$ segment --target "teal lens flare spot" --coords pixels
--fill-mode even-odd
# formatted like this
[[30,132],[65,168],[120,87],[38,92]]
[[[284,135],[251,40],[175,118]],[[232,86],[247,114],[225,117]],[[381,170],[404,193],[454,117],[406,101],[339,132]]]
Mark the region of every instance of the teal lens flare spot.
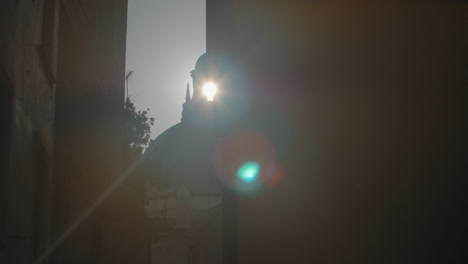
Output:
[[245,163],[238,169],[237,173],[238,177],[245,182],[250,182],[254,181],[257,177],[259,173],[260,169],[260,165],[256,162],[255,162],[250,161]]

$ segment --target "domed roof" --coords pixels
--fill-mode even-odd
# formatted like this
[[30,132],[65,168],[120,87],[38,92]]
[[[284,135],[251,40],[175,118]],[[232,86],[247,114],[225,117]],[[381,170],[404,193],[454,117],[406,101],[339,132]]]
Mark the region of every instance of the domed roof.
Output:
[[[203,114],[211,109],[212,105],[204,104],[200,104],[196,110],[197,115],[191,119],[183,118],[182,122],[175,125],[165,131],[156,138],[145,152],[142,167],[151,175],[167,177],[170,182],[178,187],[187,189],[193,193],[201,192],[208,193],[221,193],[221,184],[214,174],[213,164],[213,140],[210,136],[212,133],[212,120],[208,115]],[[196,62],[195,69],[202,76],[210,72],[209,69],[213,69],[215,60],[215,56],[205,52]],[[191,105],[192,101],[188,101],[189,105],[184,104],[184,111],[186,111],[186,107]]]
[[212,158],[212,146],[210,142],[204,138],[202,131],[196,131],[194,128],[183,123],[179,123],[170,128],[157,137],[150,146],[145,154],[147,158],[143,163],[144,167],[150,170],[151,174],[154,172],[156,178],[160,176],[167,177],[170,183],[170,187],[177,186],[178,189],[182,187],[193,193],[221,193],[221,184],[213,173]]

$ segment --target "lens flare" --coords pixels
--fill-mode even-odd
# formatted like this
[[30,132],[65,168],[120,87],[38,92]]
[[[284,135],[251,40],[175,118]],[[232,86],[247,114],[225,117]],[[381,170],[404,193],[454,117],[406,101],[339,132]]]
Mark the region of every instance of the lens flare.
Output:
[[217,141],[214,153],[214,165],[217,176],[225,186],[235,191],[244,195],[254,195],[268,185],[273,186],[278,182],[273,179],[276,167],[274,148],[263,134],[256,131],[244,130],[236,130]]
[[245,163],[238,169],[237,174],[239,178],[245,182],[251,182],[255,180],[259,174],[260,169],[260,165],[256,162],[250,161]]

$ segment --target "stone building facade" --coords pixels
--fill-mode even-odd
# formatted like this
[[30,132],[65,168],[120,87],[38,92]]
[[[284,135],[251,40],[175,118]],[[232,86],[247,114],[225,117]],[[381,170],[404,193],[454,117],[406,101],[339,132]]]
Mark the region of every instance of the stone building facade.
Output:
[[[144,206],[123,188],[118,190],[102,204],[96,206],[95,201],[122,171],[123,157],[123,114],[127,10],[127,0],[107,0],[101,1],[83,0],[63,1],[59,0],[15,1],[0,2],[1,31],[0,50],[1,120],[0,159],[0,263],[29,263],[42,257],[52,263],[149,263],[149,244],[137,244],[144,240]],[[94,206],[99,208],[82,222],[76,222],[87,209]],[[127,227],[133,225],[142,228],[139,232]],[[63,236],[67,230],[71,231],[69,235]]]
[[0,238],[1,244],[0,257],[1,263],[28,263],[46,249],[50,236],[52,206],[50,196],[52,190],[54,143],[55,97],[57,71],[58,31],[58,1],[2,1],[0,5],[2,36],[0,43],[1,106],[2,110],[1,146],[0,201]]

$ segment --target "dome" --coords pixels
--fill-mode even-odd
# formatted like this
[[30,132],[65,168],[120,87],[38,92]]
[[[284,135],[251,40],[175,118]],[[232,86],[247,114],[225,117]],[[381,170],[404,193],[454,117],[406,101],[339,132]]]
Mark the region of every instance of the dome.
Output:
[[[222,263],[222,186],[213,171],[212,160],[213,142],[206,133],[197,126],[191,126],[183,122],[172,126],[155,139],[145,154],[145,159],[142,164],[147,176],[154,177],[155,182],[165,182],[159,186],[154,186],[153,193],[154,214],[155,219],[163,220],[157,230],[158,241],[152,247],[152,258],[160,260],[164,263],[166,259],[189,258],[189,250],[186,237],[180,235],[189,233],[191,238],[197,245],[197,254],[192,256],[196,263]],[[157,250],[163,248],[175,248],[183,250]],[[157,198],[159,194],[166,194],[165,198]],[[158,234],[169,234],[169,236],[163,236]],[[161,180],[157,178],[165,178]]]
[[[182,232],[190,231],[192,240],[197,243],[197,254],[193,257],[196,263],[222,263],[222,184],[215,173],[213,155],[215,142],[214,138],[213,119],[205,112],[212,109],[213,104],[206,104],[201,101],[192,100],[188,93],[186,102],[183,107],[182,121],[165,131],[154,140],[144,154],[144,158],[138,169],[145,179],[150,181],[147,187],[150,199],[154,205],[152,216],[157,219],[163,220],[164,233],[178,235]],[[184,254],[189,252],[185,237],[175,238],[160,238],[155,246],[154,257],[161,260],[177,258],[189,258]],[[209,71],[212,60],[205,52],[198,60],[195,67],[198,76],[205,76]],[[188,250],[178,251],[158,250],[169,246]],[[197,91],[194,86],[194,98]]]
[[168,181],[169,187],[183,188],[193,193],[221,193],[221,185],[219,181],[213,173],[212,158],[212,143],[208,138],[206,133],[195,126],[191,126],[184,123],[179,123],[170,128],[157,137],[150,146],[145,154],[146,158],[143,165],[148,172],[150,177],[163,177],[164,181]]

